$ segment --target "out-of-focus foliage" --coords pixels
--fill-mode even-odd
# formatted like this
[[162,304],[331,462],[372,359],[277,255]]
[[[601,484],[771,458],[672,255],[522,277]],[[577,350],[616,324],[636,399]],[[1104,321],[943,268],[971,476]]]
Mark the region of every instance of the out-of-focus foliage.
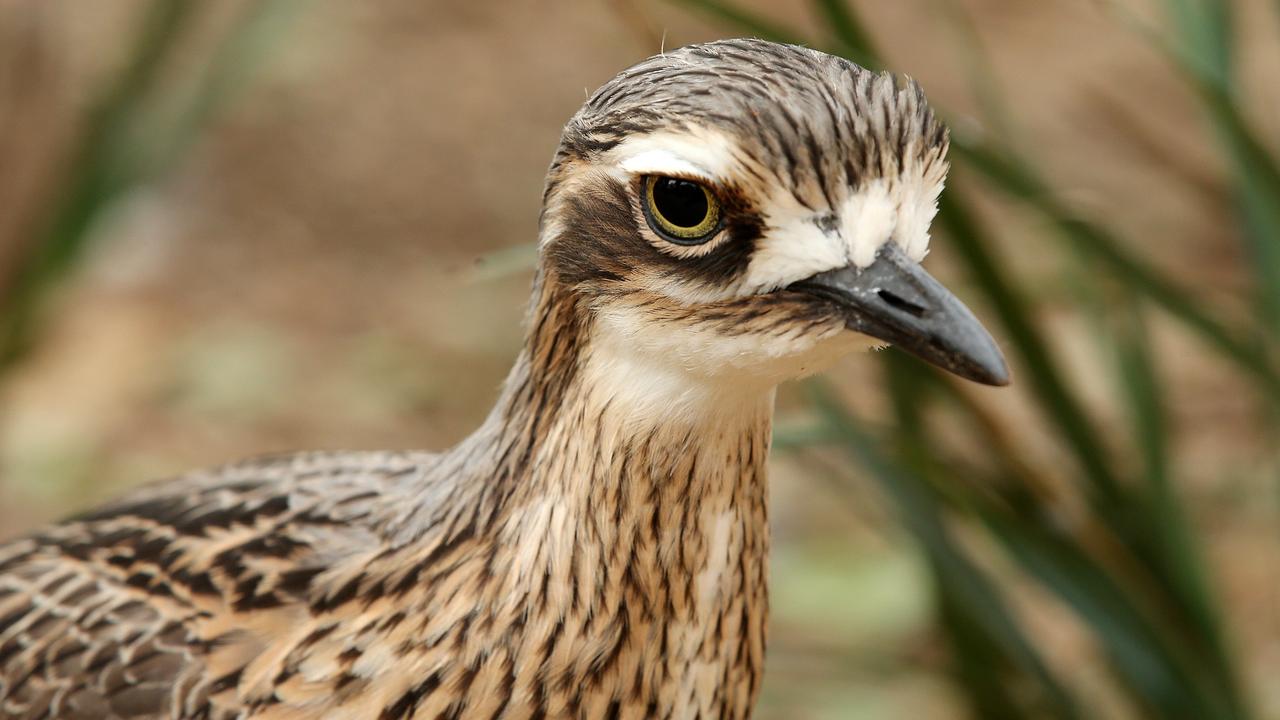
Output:
[[285,3],[277,0],[246,4],[208,56],[181,87],[166,94],[156,91],[162,71],[178,57],[184,32],[205,8],[192,0],[170,0],[153,3],[142,18],[127,65],[97,99],[75,148],[55,205],[31,241],[25,242],[0,283],[0,371],[20,358],[37,331],[43,302],[53,287],[77,264],[92,236],[93,223],[125,192],[162,172],[182,155],[210,117],[224,106],[238,86],[244,72],[255,64]]

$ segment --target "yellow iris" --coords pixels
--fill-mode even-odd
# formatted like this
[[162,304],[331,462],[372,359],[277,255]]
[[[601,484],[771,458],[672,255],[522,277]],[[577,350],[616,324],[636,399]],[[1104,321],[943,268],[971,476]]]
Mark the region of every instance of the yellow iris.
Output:
[[644,181],[645,200],[651,227],[658,233],[679,244],[697,244],[710,238],[719,227],[721,214],[720,204],[715,194],[703,184],[686,179],[664,176],[648,176]]

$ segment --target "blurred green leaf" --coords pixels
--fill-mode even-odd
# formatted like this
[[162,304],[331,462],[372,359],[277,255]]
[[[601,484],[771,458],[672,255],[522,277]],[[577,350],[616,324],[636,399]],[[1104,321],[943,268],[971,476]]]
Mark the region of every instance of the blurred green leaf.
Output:
[[1149,38],[1170,55],[1197,91],[1231,163],[1238,201],[1245,219],[1244,226],[1255,261],[1253,265],[1257,278],[1258,305],[1266,320],[1265,328],[1271,335],[1280,334],[1280,164],[1249,126],[1236,99],[1232,79],[1233,13],[1231,4],[1220,0],[1165,0],[1165,8],[1177,31],[1172,37],[1148,34]]
[[1116,526],[1124,524],[1114,516],[1112,503],[1121,498],[1124,493],[1109,464],[1107,451],[1080,403],[1066,385],[1056,361],[1028,312],[1029,304],[1009,281],[1009,273],[1000,265],[969,211],[952,195],[943,195],[937,220],[964,261],[977,286],[987,297],[1010,337],[1010,345],[1027,369],[1028,379],[1047,419],[1057,427],[1089,480],[1094,492],[1093,498],[1100,512],[1108,516]]
[[170,169],[174,163],[186,155],[193,143],[216,114],[233,103],[254,70],[261,66],[294,14],[304,7],[299,0],[258,0],[246,4],[222,36],[218,45],[190,82],[190,90],[181,100],[173,117],[159,119],[143,118],[130,140],[143,160],[139,171],[142,177],[153,177]]
[[859,422],[842,407],[833,389],[821,380],[812,380],[810,384],[810,397],[818,412],[844,440],[844,445],[854,458],[867,468],[894,502],[904,523],[922,545],[941,584],[946,586],[947,600],[952,611],[974,623],[1024,672],[1035,678],[1050,700],[1047,706],[1053,717],[1066,719],[1080,717],[1075,701],[1051,673],[1018,625],[998,591],[982,573],[961,551],[942,522],[936,498],[928,485],[908,470],[882,453],[877,444],[862,428]]
[[1227,90],[1231,87],[1233,36],[1232,31],[1233,11],[1230,3],[1222,0],[1165,0],[1166,12],[1173,21],[1181,40],[1178,54],[1186,64],[1194,68],[1196,73],[1218,87]]
[[946,19],[948,26],[960,42],[969,81],[982,111],[982,118],[993,136],[1000,137],[1007,147],[1015,146],[1015,129],[1009,109],[1001,93],[994,69],[982,47],[982,42],[974,20],[965,7],[950,0],[932,0],[931,4],[937,14]]
[[878,68],[880,63],[869,34],[859,19],[850,9],[844,0],[814,0],[813,4],[820,15],[825,21],[832,38],[834,48],[842,55],[868,68]]
[[1168,395],[1162,387],[1151,352],[1149,335],[1140,309],[1130,301],[1111,316],[1118,326],[1115,333],[1120,368],[1118,390],[1127,394],[1131,421],[1144,466],[1146,514],[1159,519],[1151,529],[1165,561],[1159,575],[1170,585],[1169,590],[1178,600],[1178,607],[1188,623],[1198,648],[1209,654],[1208,669],[1226,689],[1220,695],[1231,704],[1232,717],[1243,717],[1246,713],[1233,701],[1242,695],[1235,683],[1236,674],[1232,658],[1223,640],[1224,634],[1187,513],[1171,481],[1166,413],[1163,400]]
[[486,254],[480,257],[468,273],[468,281],[476,283],[490,282],[522,273],[530,272],[535,268],[538,252],[538,246],[536,242],[508,246]]
[[[1020,688],[1011,687],[1009,661],[1002,649],[971,616],[970,608],[948,583],[938,582],[935,587],[940,622],[947,634],[956,656],[953,662],[956,679],[965,690],[974,716],[986,720],[1022,720],[1030,715],[1021,698]],[[941,574],[936,568],[934,573]]]
[[128,181],[129,159],[122,141],[164,63],[163,58],[170,52],[196,5],[190,0],[153,1],[145,14],[127,67],[90,113],[70,167],[66,185],[46,233],[37,239],[4,287],[0,307],[0,370],[13,363],[28,347],[42,303],[56,281],[71,267],[83,250],[92,223],[101,208],[117,196]]
[[1064,239],[1096,258],[1121,281],[1152,299],[1171,315],[1205,339],[1213,348],[1251,374],[1276,400],[1280,402],[1280,369],[1275,366],[1266,353],[1255,345],[1239,339],[1219,321],[1212,318],[1194,298],[1194,293],[1177,286],[1145,263],[1123,249],[1119,241],[1102,228],[1076,216],[1055,199],[1053,192],[1022,163],[1017,162],[980,143],[957,138],[952,149],[967,165],[979,171],[1003,191],[1029,204],[1051,221]]
[[1265,314],[1267,330],[1272,334],[1280,334],[1280,167],[1267,148],[1257,138],[1225,90],[1203,82],[1200,86],[1205,104],[1233,163],[1239,203],[1245,219],[1244,226],[1255,262],[1260,307]]
[[774,41],[795,44],[804,44],[803,35],[799,33],[730,3],[717,0],[670,0],[675,3],[699,11],[708,16],[734,26],[741,30],[762,38],[768,38]]
[[155,0],[145,9],[127,66],[91,110],[45,230],[37,236],[0,293],[0,371],[20,358],[33,340],[46,299],[64,276],[78,263],[92,237],[94,221],[127,191],[172,166],[216,112],[226,106],[248,70],[259,62],[262,50],[273,40],[284,2],[276,0],[248,3],[196,78],[189,93],[172,117],[159,116],[154,108],[157,77],[180,47],[180,40],[198,14],[201,5],[190,0]]
[[1148,613],[1132,603],[1130,599],[1087,554],[1081,553],[1073,543],[1060,540],[1039,524],[1010,514],[987,512],[982,515],[983,519],[1021,566],[1047,586],[1079,613],[1094,630],[1094,635],[1106,650],[1118,673],[1133,690],[1135,699],[1144,704],[1154,717],[1206,720],[1244,717],[1231,709],[1232,704],[1219,689],[1210,686],[1196,659],[1175,645],[1173,637],[1154,624]]

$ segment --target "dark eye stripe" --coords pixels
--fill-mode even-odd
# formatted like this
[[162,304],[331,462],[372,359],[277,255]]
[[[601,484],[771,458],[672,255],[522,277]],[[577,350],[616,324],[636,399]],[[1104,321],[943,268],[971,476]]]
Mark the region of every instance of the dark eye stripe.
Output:
[[[693,256],[681,256],[659,249],[652,237],[644,238],[636,224],[637,194],[643,199],[645,176],[628,183],[611,181],[586,192],[575,193],[565,198],[563,234],[547,248],[548,265],[564,283],[574,286],[623,281],[641,269],[656,269],[660,274],[720,286],[727,285],[746,271],[756,247],[765,230],[765,223],[748,199],[732,186],[720,187],[717,196],[721,209],[721,222],[716,232],[717,246]],[[647,203],[641,202],[641,215],[648,214]],[[644,229],[653,220],[644,220]]]

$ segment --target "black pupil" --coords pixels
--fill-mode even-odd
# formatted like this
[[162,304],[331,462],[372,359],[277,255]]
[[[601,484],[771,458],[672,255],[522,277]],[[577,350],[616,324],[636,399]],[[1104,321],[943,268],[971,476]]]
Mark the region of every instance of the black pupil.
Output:
[[705,221],[709,210],[707,197],[701,186],[693,182],[674,178],[658,178],[653,186],[653,198],[656,208],[666,220],[676,227],[693,228]]

